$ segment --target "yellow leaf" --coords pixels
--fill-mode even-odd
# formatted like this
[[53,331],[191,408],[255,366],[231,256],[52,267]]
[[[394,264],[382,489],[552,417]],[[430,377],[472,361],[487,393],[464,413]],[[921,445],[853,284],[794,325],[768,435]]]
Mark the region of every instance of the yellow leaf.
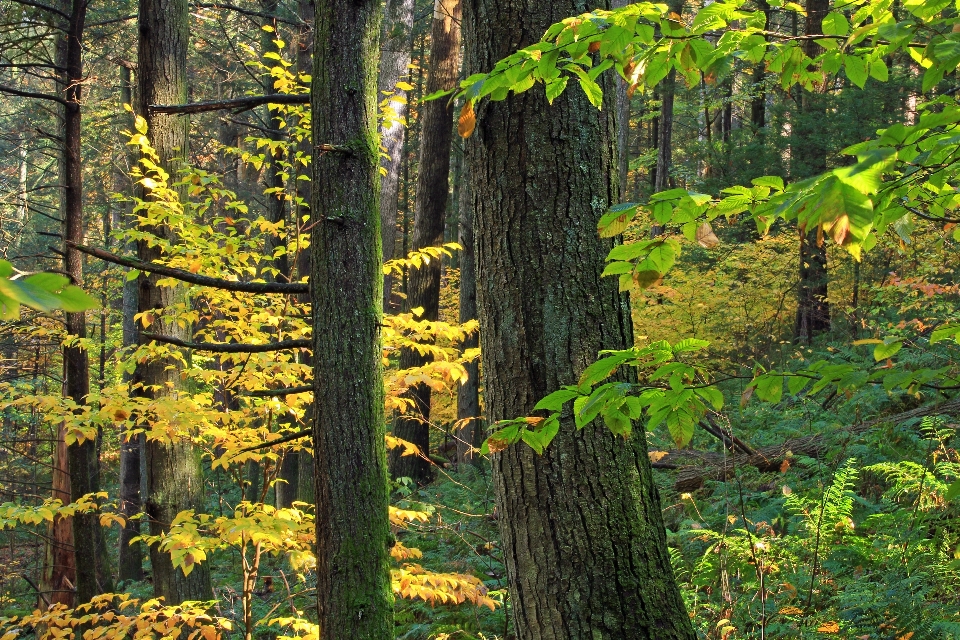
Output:
[[816,631],[823,633],[834,634],[839,633],[840,629],[838,623],[834,621],[830,621],[820,625]]
[[779,613],[783,615],[800,615],[803,613],[801,609],[797,607],[793,606],[787,606],[779,609]]

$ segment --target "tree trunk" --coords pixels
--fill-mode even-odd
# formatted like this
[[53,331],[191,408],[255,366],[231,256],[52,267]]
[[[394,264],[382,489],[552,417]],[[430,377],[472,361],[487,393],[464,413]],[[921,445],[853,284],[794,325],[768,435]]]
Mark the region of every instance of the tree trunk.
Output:
[[[57,604],[73,607],[75,602],[76,563],[74,552],[72,518],[57,516],[47,528],[47,538],[44,544],[44,557],[40,588],[42,605]],[[53,461],[51,496],[67,504],[71,499],[71,493],[68,456],[65,440],[65,426],[61,424],[57,430]]]
[[[477,318],[475,241],[472,191],[470,187],[470,172],[468,163],[464,157],[459,197],[460,214],[459,219],[459,243],[463,248],[460,255],[459,321],[463,323]],[[457,461],[462,464],[468,461],[478,464],[481,458],[471,453],[472,448],[477,448],[482,441],[484,432],[480,414],[479,395],[479,360],[475,360],[465,365],[469,378],[458,387],[457,406],[457,419],[460,426],[457,432]],[[464,340],[461,346],[461,351],[479,346],[479,337],[476,333]]]
[[[764,83],[765,75],[765,63],[761,62],[754,67],[752,77],[754,96],[751,101],[751,123],[754,135],[759,133],[766,127],[766,104],[767,96]],[[757,0],[757,8],[765,13],[764,30],[768,29],[770,13],[770,6],[767,0]]]
[[[633,345],[628,297],[619,294],[616,280],[599,277],[612,241],[598,238],[596,221],[617,198],[614,84],[609,74],[602,77],[606,97],[603,111],[593,108],[580,90],[568,90],[550,106],[542,91],[530,91],[480,108],[476,130],[468,144],[476,230],[478,301],[484,359],[486,417],[489,422],[531,414],[536,402],[562,385],[573,384],[602,349],[619,349]],[[495,491],[517,636],[522,640],[569,639],[692,640],[695,636],[672,573],[658,495],[652,479],[642,427],[627,441],[615,437],[601,423],[576,431],[570,413],[566,413],[558,436],[541,457],[522,443],[493,455]],[[479,0],[468,5],[464,21],[467,32],[467,74],[490,69],[497,60],[537,38],[550,24],[595,7],[577,0],[519,5],[511,0]]]
[[[61,181],[63,186],[64,241],[82,244],[84,235],[81,134],[82,64],[82,39],[88,0],[73,0],[70,7],[70,16],[66,37],[66,80]],[[76,604],[85,603],[98,594],[113,590],[108,569],[103,532],[96,513],[78,514],[73,517],[74,548],[83,548],[83,553],[76,554]],[[99,492],[99,459],[96,437],[68,445],[71,497],[74,502],[85,495]],[[64,347],[64,395],[80,406],[85,406],[90,391],[89,374],[89,353],[84,347]],[[75,284],[83,284],[83,257],[81,253],[66,246],[65,270]],[[86,338],[86,313],[65,313],[67,334],[81,339]]]
[[[314,504],[314,464],[310,451],[302,450],[295,453],[297,472],[296,480],[292,480],[293,462],[285,460],[280,476],[288,479],[290,491],[289,495],[292,499],[310,504]],[[297,38],[298,42],[297,67],[301,74],[309,75],[313,74],[313,65],[315,5],[314,0],[298,0],[298,14],[300,25]],[[296,216],[297,224],[309,224],[302,222],[303,216],[309,214],[312,203],[312,181],[296,180],[296,188],[302,205]],[[311,253],[308,247],[297,255],[297,270],[298,278],[309,276],[312,268]],[[300,143],[300,150],[304,156],[314,156],[310,136],[306,136]],[[310,364],[311,353],[303,351],[298,354],[304,364]],[[308,407],[304,420],[309,425],[313,423],[313,409]],[[310,293],[298,295],[298,301],[304,304],[310,304]],[[278,494],[278,506],[281,506],[280,498]]]
[[[148,137],[160,157],[160,164],[174,181],[189,157],[189,120],[187,116],[150,114],[144,106],[151,104],[181,104],[187,101],[186,57],[189,40],[189,16],[187,0],[141,0],[139,7],[138,93],[139,111],[148,120]],[[149,517],[151,536],[166,531],[178,512],[189,509],[203,512],[205,497],[200,452],[187,439],[169,444],[148,439],[145,449],[147,485],[146,511]],[[169,554],[161,552],[154,546],[150,550],[155,595],[165,597],[165,604],[172,605],[188,600],[207,600],[212,598],[209,567],[205,564],[195,567],[188,577],[173,567]],[[182,328],[162,314],[169,306],[186,301],[186,289],[181,285],[158,287],[159,276],[140,274],[138,311],[153,314],[152,331],[183,339],[190,339],[190,326]],[[179,362],[172,358],[152,360],[137,366],[134,375],[134,386],[140,385],[140,393],[152,398],[174,397],[181,386]],[[160,248],[138,242],[138,258],[145,261],[161,259]],[[169,228],[161,226],[150,229],[157,236],[175,242],[176,238]],[[186,201],[186,192],[181,190],[181,200]]]
[[[449,191],[448,185],[452,136],[452,113],[448,100],[426,102],[422,107],[420,154],[412,245],[413,251],[442,244]],[[428,94],[453,88],[459,76],[461,0],[435,0],[431,40],[430,64],[426,90]],[[423,308],[422,320],[438,321],[441,271],[440,260],[432,260],[409,274],[407,309]],[[427,385],[416,385],[409,394],[414,403],[414,415],[399,417],[394,425],[393,434],[418,446],[425,455],[429,452],[430,442],[429,426],[431,391]],[[428,482],[432,474],[429,462],[421,456],[402,456],[400,447],[390,453],[390,470],[393,477],[410,477],[418,483]],[[403,369],[424,365],[430,360],[415,350],[402,350],[399,366]]]
[[[397,217],[399,205],[399,192],[402,152],[405,147],[408,92],[395,86],[409,73],[413,38],[414,0],[387,0],[384,14],[378,86],[378,101],[386,92],[395,94],[389,103],[396,116],[396,123],[386,123],[380,128],[381,144],[385,148],[386,157],[382,159],[381,165],[385,172],[381,178],[380,202],[383,257],[385,261],[395,258],[397,234]],[[392,278],[388,276],[385,280],[383,305],[385,309],[389,308],[392,285]]]
[[[142,433],[127,438],[125,433],[121,433],[120,450],[120,479],[119,486],[121,511],[127,520],[119,535],[118,576],[119,581],[143,580],[143,548],[140,541],[130,545],[130,540],[141,535],[140,520],[131,519],[141,511],[141,449],[143,445]],[[137,298],[138,288],[135,280],[124,279],[122,303],[122,344],[125,349],[132,348],[138,340],[134,317],[137,312]],[[121,66],[121,103],[133,105],[131,73],[129,67]],[[130,192],[132,186],[123,171],[117,171],[114,188],[117,193]],[[117,228],[133,224],[132,211],[128,204],[118,210],[123,213],[113,222]],[[129,383],[131,376],[124,372],[124,382]],[[135,242],[126,250],[136,251]],[[132,119],[128,124],[130,131],[134,130]]]
[[[830,313],[828,296],[827,249],[822,237],[815,229],[800,229],[798,302],[794,330],[794,340],[808,345],[815,336],[830,329]],[[802,92],[800,113],[794,128],[795,145],[792,149],[791,174],[795,180],[826,172],[826,144],[820,131],[826,112],[822,94],[801,90]],[[829,0],[807,0],[806,9],[805,35],[822,34],[822,21],[829,9]],[[813,58],[820,54],[821,48],[814,40],[807,40],[804,45],[806,55]]]
[[313,177],[312,288],[314,352],[315,420],[313,431],[316,489],[318,621],[322,640],[386,640],[394,637],[393,600],[388,567],[389,522],[386,464],[381,330],[383,285],[379,198],[379,137],[377,129],[377,59],[382,12],[379,0],[331,0],[317,4],[315,28],[315,62],[311,93],[313,144],[343,145],[349,150],[315,155]]

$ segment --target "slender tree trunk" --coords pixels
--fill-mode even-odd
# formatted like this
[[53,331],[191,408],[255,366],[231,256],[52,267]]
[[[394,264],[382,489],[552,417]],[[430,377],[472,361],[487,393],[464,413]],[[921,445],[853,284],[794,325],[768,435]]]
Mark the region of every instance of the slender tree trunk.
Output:
[[[138,97],[140,112],[148,121],[148,135],[159,156],[161,166],[170,174],[172,183],[189,157],[189,120],[186,116],[151,114],[144,107],[150,104],[179,104],[187,101],[186,55],[189,42],[189,16],[187,0],[141,0],[139,7]],[[146,446],[147,497],[145,503],[152,536],[164,532],[179,512],[188,509],[203,512],[205,498],[200,451],[187,440],[168,443],[148,439]],[[155,595],[164,597],[166,604],[177,604],[186,600],[207,600],[212,598],[209,567],[205,564],[198,566],[187,576],[173,566],[169,555],[153,546],[150,550]],[[158,287],[158,276],[141,274],[139,278],[139,312],[153,314],[152,330],[183,339],[190,339],[190,326],[183,328],[163,314],[168,307],[187,301],[186,289],[181,285]],[[161,358],[138,365],[134,375],[134,385],[140,385],[140,393],[152,398],[174,397],[181,387],[180,364],[174,358]],[[138,245],[138,257],[145,261],[158,260],[162,255],[159,249],[141,241]],[[175,235],[169,227],[159,226],[150,230],[156,235],[175,242]],[[181,190],[181,200],[186,201],[186,192]],[[189,430],[192,426],[184,423],[183,428]]]
[[[44,558],[40,586],[42,594],[40,604],[62,604],[71,608],[75,602],[76,562],[74,552],[72,518],[58,517],[48,526],[44,549]],[[53,462],[52,485],[52,497],[66,503],[71,501],[71,493],[68,455],[65,440],[65,427],[62,423],[57,429]]]
[[[459,244],[463,247],[460,257],[459,323],[477,319],[475,239],[473,213],[474,207],[470,182],[470,168],[464,157],[459,197],[460,214],[459,219]],[[457,419],[460,426],[457,432],[457,461],[462,464],[469,461],[479,465],[480,458],[470,451],[482,442],[484,432],[480,414],[479,393],[479,360],[474,360],[465,366],[469,378],[458,387],[457,406]],[[479,335],[475,333],[461,343],[461,352],[479,346]]]
[[[88,0],[72,0],[66,46],[66,72],[62,170],[64,238],[68,242],[83,243],[84,234],[81,129],[82,79],[82,39]],[[76,555],[76,603],[85,603],[98,594],[112,590],[103,534],[97,513],[77,514],[73,518],[74,547],[84,549]],[[68,445],[68,452],[71,480],[71,499],[75,501],[85,495],[99,493],[99,460],[96,437]],[[85,406],[90,391],[88,350],[78,346],[64,347],[64,394],[79,406]],[[66,246],[65,270],[76,284],[83,283],[83,257],[81,253]],[[85,313],[65,313],[67,334],[83,339],[87,335]]]
[[[626,200],[629,171],[629,147],[631,100],[627,90],[627,83],[624,79],[617,76],[616,81],[617,138],[617,158],[619,181],[619,197],[621,201]],[[630,0],[611,0],[611,8],[621,8],[630,4]]]
[[[141,497],[141,449],[143,445],[142,433],[127,437],[126,433],[121,433],[120,450],[120,479],[119,486],[121,510],[127,520],[119,535],[118,576],[120,581],[143,580],[143,548],[140,542],[130,544],[130,540],[141,535],[140,519],[131,519],[140,512],[142,504]],[[137,332],[134,318],[137,311],[137,283],[135,279],[124,279],[122,299],[122,344],[125,349],[133,347],[137,341]],[[125,66],[121,66],[121,103],[133,105],[131,70]],[[118,227],[134,224],[130,205],[124,205],[118,212],[114,225]],[[124,173],[117,169],[114,188],[117,193],[131,192],[132,186]],[[124,381],[129,384],[131,375],[124,373]],[[135,242],[126,250],[136,251]],[[133,131],[133,123],[130,117],[129,128]]]
[[[298,0],[298,14],[301,26],[298,32],[298,45],[297,66],[302,74],[309,75],[313,74],[313,66],[315,6],[314,0]],[[315,502],[314,462],[310,451],[302,450],[297,453],[297,473],[296,492],[290,491],[296,500],[311,504]],[[301,202],[306,203],[301,207],[297,217],[298,224],[302,224],[303,216],[311,212],[313,181],[298,181],[296,186]],[[297,269],[299,277],[310,276],[312,268],[311,250],[303,249],[297,257]],[[301,141],[300,150],[306,156],[314,156],[310,136]],[[312,408],[307,408],[305,422],[312,425],[314,420]],[[301,294],[298,298],[301,303],[308,304],[310,300],[310,294]],[[305,364],[310,364],[311,355],[302,351],[300,356]]]
[[[573,384],[601,350],[633,346],[629,301],[613,279],[599,277],[612,241],[598,238],[596,221],[617,198],[614,84],[609,74],[602,77],[606,99],[603,111],[593,108],[581,91],[569,90],[549,105],[542,91],[532,91],[480,107],[476,130],[467,145],[475,212],[478,302],[484,363],[487,422],[531,414],[536,402],[562,385]],[[517,636],[522,640],[609,639],[693,640],[695,636],[672,573],[658,495],[653,482],[642,427],[626,442],[598,423],[577,432],[570,414],[565,414],[559,435],[541,457],[522,444],[493,455],[495,492]],[[465,16],[467,74],[491,69],[496,61],[539,36],[550,24],[595,7],[579,0],[522,4],[507,0],[478,0],[467,5]]]
[[[390,102],[390,106],[395,113],[396,122],[387,122],[380,128],[381,142],[386,154],[381,165],[385,172],[381,179],[380,201],[383,256],[384,261],[394,258],[397,236],[397,219],[399,204],[399,192],[402,152],[405,147],[408,92],[398,87],[397,83],[408,76],[411,59],[413,35],[414,0],[387,0],[384,14],[378,86],[378,101],[385,93],[394,93],[394,98]],[[384,308],[389,309],[392,286],[392,277],[387,276],[384,285]]]
[[[448,184],[452,136],[452,112],[447,100],[434,100],[423,105],[420,147],[420,165],[418,176],[412,247],[413,251],[442,244],[449,191]],[[435,0],[432,30],[429,74],[426,87],[427,94],[453,88],[459,76],[461,0]],[[407,309],[423,308],[422,320],[438,321],[441,268],[440,260],[433,260],[409,273]],[[417,445],[425,455],[430,451],[430,430],[429,426],[431,391],[427,385],[416,385],[409,394],[414,403],[414,415],[398,417],[393,430],[395,436]],[[421,456],[401,456],[401,448],[391,451],[390,470],[393,477],[410,477],[419,483],[428,482],[431,476],[431,464]],[[399,365],[403,369],[424,365],[430,360],[415,350],[403,350]]]
[[382,11],[379,0],[330,0],[317,4],[315,28],[315,61],[311,95],[313,144],[344,145],[350,151],[325,153],[314,158],[312,261],[315,411],[313,434],[316,486],[318,620],[322,640],[387,640],[394,637],[393,600],[388,567],[389,528],[383,396],[381,324],[383,285],[379,198],[379,137],[377,129],[377,63]]
[[[793,336],[797,342],[809,344],[815,336],[830,329],[830,313],[828,295],[827,250],[822,238],[815,229],[800,229],[798,303]],[[823,94],[802,90],[800,114],[794,127],[794,134],[797,144],[792,148],[791,172],[793,179],[799,179],[826,172],[826,144],[819,130],[826,115]],[[829,0],[807,0],[805,35],[822,34],[822,21],[829,9]],[[820,54],[821,48],[814,40],[807,40],[805,44],[805,54],[812,58]]]
[[[754,96],[751,101],[751,124],[753,128],[754,135],[758,134],[766,127],[766,104],[767,96],[764,83],[765,73],[765,64],[761,62],[754,67],[752,77]],[[757,6],[759,10],[763,11],[765,16],[764,29],[768,28],[769,22],[770,8],[769,3],[765,0],[757,0]]]

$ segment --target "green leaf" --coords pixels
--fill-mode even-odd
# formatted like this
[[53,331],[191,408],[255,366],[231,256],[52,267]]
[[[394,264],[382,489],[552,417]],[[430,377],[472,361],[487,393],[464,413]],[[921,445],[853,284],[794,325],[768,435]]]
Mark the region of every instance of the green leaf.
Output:
[[577,391],[567,388],[562,388],[548,395],[542,399],[535,405],[534,410],[546,410],[558,412],[562,409],[563,404],[574,398],[581,396]]
[[600,237],[612,237],[621,234],[627,227],[637,211],[638,203],[622,203],[611,207],[600,219],[598,223],[598,229]]
[[956,341],[960,344],[960,324],[952,324],[937,329],[932,332],[929,342],[932,345],[952,337]]
[[546,83],[546,96],[550,105],[560,95],[563,93],[566,88],[569,79],[566,75]]
[[11,263],[4,260],[0,260],[0,278],[9,278],[13,273],[13,268]]
[[960,480],[954,482],[949,486],[944,494],[944,499],[947,501],[952,501],[957,498],[960,494]]
[[860,88],[863,88],[868,78],[867,65],[863,58],[853,55],[845,55],[844,60],[845,68],[848,79]]
[[707,387],[702,389],[697,389],[696,393],[710,404],[716,411],[720,411],[724,404],[724,398],[722,393],[717,389],[713,387]]
[[824,35],[830,35],[841,36],[845,35],[849,32],[850,28],[848,20],[842,13],[834,11],[829,13],[823,18],[822,25],[822,31]]
[[882,343],[875,346],[874,353],[875,361],[881,361],[891,357],[901,350],[903,342],[898,339],[887,339]]
[[619,435],[624,437],[628,437],[632,431],[632,424],[630,418],[622,413],[619,407],[608,405],[606,409],[602,413],[602,417],[605,424],[615,435]]

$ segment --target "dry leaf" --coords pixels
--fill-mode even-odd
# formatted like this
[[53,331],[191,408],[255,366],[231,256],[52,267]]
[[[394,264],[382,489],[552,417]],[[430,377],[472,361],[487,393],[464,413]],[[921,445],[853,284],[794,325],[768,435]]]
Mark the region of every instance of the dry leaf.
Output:
[[716,247],[721,243],[715,234],[709,222],[705,222],[696,229],[696,241],[703,247],[709,249]]
[[650,462],[654,463],[658,462],[669,454],[665,451],[648,451],[648,455]]
[[818,627],[817,631],[823,633],[827,633],[832,634],[839,633],[840,629],[838,623],[834,621],[830,621],[822,624]]
[[463,138],[469,138],[474,130],[476,122],[476,117],[474,111],[472,101],[467,101],[462,110],[458,122],[458,133]]

